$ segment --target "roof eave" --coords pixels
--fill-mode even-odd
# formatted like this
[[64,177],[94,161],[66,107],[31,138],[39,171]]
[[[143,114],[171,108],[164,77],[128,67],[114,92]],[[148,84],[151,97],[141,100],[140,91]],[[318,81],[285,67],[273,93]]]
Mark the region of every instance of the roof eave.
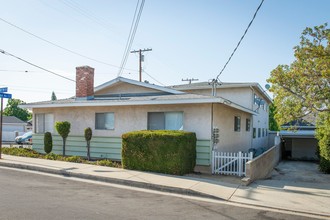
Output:
[[27,104],[21,105],[21,108],[31,109],[36,108],[51,108],[72,107],[82,107],[105,106],[124,106],[147,105],[156,105],[179,104],[194,104],[215,103],[219,103],[254,115],[257,115],[257,113],[249,109],[247,109],[234,103],[230,102],[226,102],[223,98],[215,97],[214,98],[194,99],[186,99],[164,100],[148,100],[134,101],[102,102],[92,102],[88,101],[82,102],[60,103],[55,104],[57,103],[47,104],[49,103],[41,104]]

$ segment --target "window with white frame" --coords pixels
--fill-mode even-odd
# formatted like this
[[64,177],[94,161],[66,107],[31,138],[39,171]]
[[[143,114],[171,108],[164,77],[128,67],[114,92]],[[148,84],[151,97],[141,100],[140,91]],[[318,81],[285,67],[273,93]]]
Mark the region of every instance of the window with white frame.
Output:
[[234,131],[239,132],[240,132],[241,128],[241,117],[239,116],[235,116],[234,119]]
[[114,113],[112,112],[105,112],[103,113],[96,113],[95,116],[95,129],[98,130],[113,130],[114,128]]
[[251,121],[248,117],[246,120],[246,131],[250,131],[250,125],[251,127],[250,123],[251,125]]
[[183,112],[148,112],[148,130],[183,130]]
[[50,132],[53,133],[54,131],[54,115],[52,114],[47,113],[47,114],[42,113],[40,114],[35,114],[35,133],[41,134],[46,132]]

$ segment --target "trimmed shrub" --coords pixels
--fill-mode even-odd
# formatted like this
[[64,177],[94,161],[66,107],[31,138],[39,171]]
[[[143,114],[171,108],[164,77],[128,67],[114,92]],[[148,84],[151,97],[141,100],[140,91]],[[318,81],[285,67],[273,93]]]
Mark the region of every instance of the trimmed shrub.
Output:
[[92,129],[89,127],[85,129],[84,132],[85,139],[87,143],[87,158],[89,162],[90,159],[90,143],[92,136]]
[[145,171],[150,171],[169,174],[181,175],[193,172],[196,162],[196,134],[192,132],[161,130],[154,131],[148,130],[140,131],[130,132],[122,135],[122,168]]
[[52,134],[50,132],[46,132],[44,135],[44,150],[46,154],[49,154],[52,150],[53,145],[52,138]]
[[66,121],[61,121],[63,122],[57,122],[55,123],[55,127],[60,136],[62,137],[63,141],[63,156],[65,156],[65,152],[66,140],[68,136],[69,132],[70,134],[70,129],[71,125],[70,122]]

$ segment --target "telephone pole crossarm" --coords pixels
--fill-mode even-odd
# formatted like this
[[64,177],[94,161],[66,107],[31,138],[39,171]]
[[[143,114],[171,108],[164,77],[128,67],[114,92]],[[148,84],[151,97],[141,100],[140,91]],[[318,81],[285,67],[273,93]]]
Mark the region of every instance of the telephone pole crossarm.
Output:
[[131,51],[131,53],[139,53],[139,80],[141,83],[142,79],[142,61],[143,63],[142,56],[142,52],[152,51],[152,49],[150,48],[146,48],[148,49],[142,49]]

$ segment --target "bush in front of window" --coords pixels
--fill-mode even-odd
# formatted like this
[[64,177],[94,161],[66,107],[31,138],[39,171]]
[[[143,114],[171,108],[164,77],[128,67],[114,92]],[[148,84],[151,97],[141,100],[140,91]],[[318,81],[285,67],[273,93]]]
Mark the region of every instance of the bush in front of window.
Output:
[[53,143],[52,138],[52,134],[50,132],[46,132],[44,135],[44,150],[46,154],[48,154],[52,151]]
[[196,162],[196,133],[191,132],[168,130],[145,130],[141,131],[128,132],[122,135],[122,164],[123,168],[127,169],[156,172],[168,174],[181,175],[193,172]]

